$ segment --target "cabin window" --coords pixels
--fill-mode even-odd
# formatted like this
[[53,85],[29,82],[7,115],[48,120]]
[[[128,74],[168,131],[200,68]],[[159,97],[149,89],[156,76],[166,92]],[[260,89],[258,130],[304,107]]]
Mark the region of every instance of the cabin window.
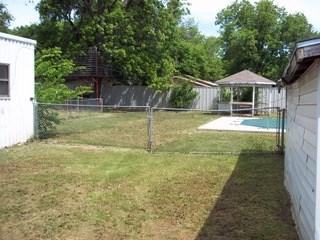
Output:
[[0,64],[0,97],[9,97],[9,65],[5,64]]

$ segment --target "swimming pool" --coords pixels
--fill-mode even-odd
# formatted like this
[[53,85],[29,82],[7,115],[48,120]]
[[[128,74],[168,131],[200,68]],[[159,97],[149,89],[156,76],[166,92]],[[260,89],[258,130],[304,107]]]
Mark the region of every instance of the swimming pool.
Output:
[[[276,118],[256,118],[252,119],[246,119],[242,120],[240,124],[243,125],[248,126],[252,126],[256,127],[269,129],[271,128],[275,129],[279,127],[279,120]],[[281,122],[280,123],[281,125]]]

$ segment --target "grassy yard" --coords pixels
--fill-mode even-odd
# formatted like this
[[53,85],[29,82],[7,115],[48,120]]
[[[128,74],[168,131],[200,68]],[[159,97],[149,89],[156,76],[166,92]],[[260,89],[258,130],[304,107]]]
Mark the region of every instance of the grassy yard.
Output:
[[[212,239],[223,240],[240,239],[297,239],[290,213],[290,204],[283,186],[283,157],[273,154],[247,154],[247,149],[252,149],[253,142],[245,142],[253,135],[213,133],[198,133],[195,129],[198,125],[213,118],[209,115],[168,114],[161,116],[161,121],[154,122],[164,129],[164,133],[154,133],[163,140],[162,146],[167,145],[166,149],[186,151],[194,144],[198,144],[197,149],[203,145],[208,147],[213,146],[223,149],[229,145],[237,145],[236,149],[241,152],[236,155],[198,155],[160,152],[156,154],[150,154],[139,148],[143,143],[142,139],[145,129],[137,127],[144,126],[143,113],[93,114],[89,117],[95,124],[86,123],[84,116],[69,116],[59,128],[55,137],[41,142],[34,142],[0,151],[0,239],[195,239],[199,240]],[[127,148],[115,147],[125,143],[136,148]],[[263,135],[262,138],[271,143],[271,136]],[[187,143],[179,147],[179,141]],[[138,136],[130,137],[133,131]],[[120,135],[128,133],[127,137]],[[207,143],[209,137],[211,142]]]
[[145,152],[84,146],[68,146],[34,143],[0,152],[0,203],[0,235],[4,239],[173,239],[224,239],[296,239],[295,233],[289,211],[288,199],[283,187],[283,167],[282,158],[275,156],[252,156],[248,155],[230,156],[198,156],[178,154],[163,154],[151,155]]
[[[153,133],[154,149],[163,152],[237,152],[249,151],[268,152],[275,150],[275,134],[240,133],[209,131],[198,131],[197,128],[201,125],[220,117],[218,115],[195,113],[155,112],[153,119]],[[145,149],[147,145],[147,116],[146,112],[122,112],[104,113],[86,112],[82,113],[72,112],[73,113],[60,112],[63,124],[59,125],[54,133],[54,137],[48,140],[60,143],[87,144],[101,146],[109,146],[138,148]]]

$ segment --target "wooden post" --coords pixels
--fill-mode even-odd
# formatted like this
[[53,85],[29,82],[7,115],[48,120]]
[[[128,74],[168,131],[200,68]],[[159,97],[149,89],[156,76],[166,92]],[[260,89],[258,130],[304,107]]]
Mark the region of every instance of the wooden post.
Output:
[[231,87],[230,102],[230,116],[234,115],[233,114],[233,87]]
[[255,101],[255,86],[253,86],[252,99],[252,118],[254,115]]

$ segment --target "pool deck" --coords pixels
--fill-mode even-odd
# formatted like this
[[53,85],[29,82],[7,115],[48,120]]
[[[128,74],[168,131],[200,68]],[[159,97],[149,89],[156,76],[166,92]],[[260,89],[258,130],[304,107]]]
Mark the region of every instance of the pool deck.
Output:
[[198,130],[205,130],[226,131],[231,131],[252,132],[256,132],[273,133],[277,132],[277,129],[273,128],[262,128],[254,126],[251,126],[241,125],[241,122],[246,119],[259,119],[259,117],[255,118],[249,117],[220,117],[220,118],[205,124],[199,127]]

